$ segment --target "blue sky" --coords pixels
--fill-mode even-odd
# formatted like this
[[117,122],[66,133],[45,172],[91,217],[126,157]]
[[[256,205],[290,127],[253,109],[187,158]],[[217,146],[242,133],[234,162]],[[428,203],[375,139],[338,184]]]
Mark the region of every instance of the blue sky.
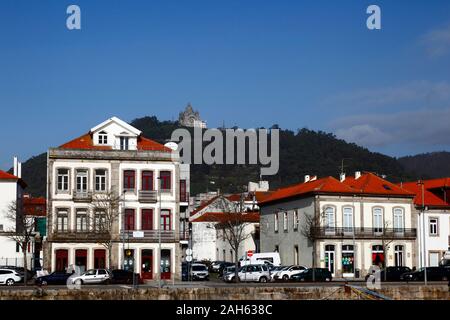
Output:
[[[345,139],[394,156],[437,150],[450,150],[450,1],[442,1],[225,1],[131,1],[71,0],[36,1],[0,0],[0,96],[1,122],[0,169],[10,168],[13,155],[17,155],[23,160],[80,135],[113,114],[127,121],[146,115],[155,115],[160,119],[175,119],[189,101],[198,110],[211,128],[223,124],[249,128],[276,124],[293,130],[304,127],[332,132]],[[366,7],[371,4],[380,5],[382,13],[382,30],[369,31],[366,27]],[[81,7],[82,30],[71,31],[66,28],[66,9],[72,3]]]

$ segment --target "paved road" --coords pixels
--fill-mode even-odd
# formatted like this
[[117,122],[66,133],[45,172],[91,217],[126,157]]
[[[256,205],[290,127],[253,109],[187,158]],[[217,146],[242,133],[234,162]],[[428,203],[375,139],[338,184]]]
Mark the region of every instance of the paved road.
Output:
[[[211,288],[234,287],[309,287],[313,286],[317,287],[334,286],[341,286],[346,283],[342,281],[336,281],[320,283],[288,282],[255,283],[227,283],[216,281],[205,281],[203,282],[167,282],[163,283],[163,288]],[[111,285],[83,285],[81,289],[100,289],[104,290],[123,289],[132,289],[131,285]],[[423,286],[424,282],[383,282],[381,286]],[[32,285],[25,286],[21,285],[15,285],[10,287],[4,286],[0,286],[0,290],[33,290],[37,288],[36,286]],[[148,284],[142,284],[136,287],[141,289],[154,288],[158,288],[158,282],[153,282]],[[68,289],[65,285],[51,285],[42,287],[48,290],[52,289],[57,290]],[[446,282],[437,281],[435,282],[429,282],[428,285],[433,286],[439,285],[440,286],[449,284]],[[357,286],[366,286],[366,282],[360,281],[352,281],[348,283]]]

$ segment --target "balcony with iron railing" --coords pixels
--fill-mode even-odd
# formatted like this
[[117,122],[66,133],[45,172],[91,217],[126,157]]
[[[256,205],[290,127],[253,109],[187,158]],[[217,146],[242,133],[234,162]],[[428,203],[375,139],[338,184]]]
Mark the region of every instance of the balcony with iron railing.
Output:
[[138,193],[138,198],[139,202],[144,203],[156,203],[158,198],[158,192],[155,190],[140,190]]
[[92,200],[92,193],[91,191],[87,191],[73,190],[73,201],[76,202],[91,202]]
[[311,235],[317,239],[350,239],[354,238],[361,239],[410,239],[412,240],[417,238],[417,232],[416,228],[384,228],[344,227],[317,227],[315,228],[311,228]]
[[[122,241],[138,242],[142,241],[147,242],[159,242],[159,230],[123,230],[121,233],[121,237]],[[189,240],[189,232],[180,232],[172,230],[161,230],[161,242],[177,242],[181,240]]]

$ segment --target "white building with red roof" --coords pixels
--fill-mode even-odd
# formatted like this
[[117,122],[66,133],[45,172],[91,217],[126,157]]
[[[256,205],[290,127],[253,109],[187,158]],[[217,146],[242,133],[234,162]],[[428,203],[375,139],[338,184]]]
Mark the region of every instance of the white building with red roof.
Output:
[[[181,256],[187,234],[180,232],[180,211],[184,211],[188,206],[189,172],[180,162],[177,152],[159,143],[144,137],[141,131],[117,118],[113,117],[94,127],[87,133],[56,148],[49,148],[48,155],[47,190],[48,216],[47,236],[45,250],[45,267],[49,270],[63,270],[75,264],[83,269],[102,268],[123,268],[137,272],[145,279],[168,279],[174,277],[179,278],[181,273]],[[99,240],[102,222],[107,218],[93,203],[95,198],[109,194],[115,195],[119,200],[119,215],[113,225],[113,244],[110,253]],[[159,238],[161,233],[162,244],[159,252]],[[111,254],[111,265],[107,264]]]
[[450,178],[435,179],[402,183],[401,187],[415,194],[414,202],[418,218],[418,228],[420,231],[418,238],[419,248],[420,267],[431,266],[438,266],[446,253],[450,253]]
[[380,265],[385,261],[387,266],[406,266],[411,268],[417,266],[416,231],[416,218],[413,202],[414,194],[371,173],[356,172],[354,177],[341,176],[340,180],[330,177],[320,178],[306,176],[304,182],[276,190],[259,204],[261,212],[260,228],[261,240],[261,251],[266,252],[279,251],[283,265],[303,265],[307,267],[317,267],[328,268],[335,277],[353,278],[362,277],[375,265]]
[[[23,210],[23,197],[26,184],[20,177],[22,175],[18,171],[18,164],[15,160],[14,167],[15,174],[11,174],[0,170],[0,266],[23,266],[23,254],[19,245],[12,239],[8,235],[16,231],[16,222],[8,217],[10,210],[10,208],[15,206],[18,212]],[[28,268],[32,267],[31,261],[33,253],[33,243],[30,243],[27,254],[28,256]]]

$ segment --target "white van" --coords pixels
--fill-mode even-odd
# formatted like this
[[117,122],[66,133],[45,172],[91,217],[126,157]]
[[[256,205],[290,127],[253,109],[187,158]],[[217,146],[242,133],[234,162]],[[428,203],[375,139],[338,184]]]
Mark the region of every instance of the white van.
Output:
[[240,259],[240,266],[248,265],[251,264],[255,265],[256,264],[269,264],[276,267],[281,265],[281,261],[280,256],[278,252],[267,252],[263,253],[252,253],[254,254],[250,257],[244,256]]

